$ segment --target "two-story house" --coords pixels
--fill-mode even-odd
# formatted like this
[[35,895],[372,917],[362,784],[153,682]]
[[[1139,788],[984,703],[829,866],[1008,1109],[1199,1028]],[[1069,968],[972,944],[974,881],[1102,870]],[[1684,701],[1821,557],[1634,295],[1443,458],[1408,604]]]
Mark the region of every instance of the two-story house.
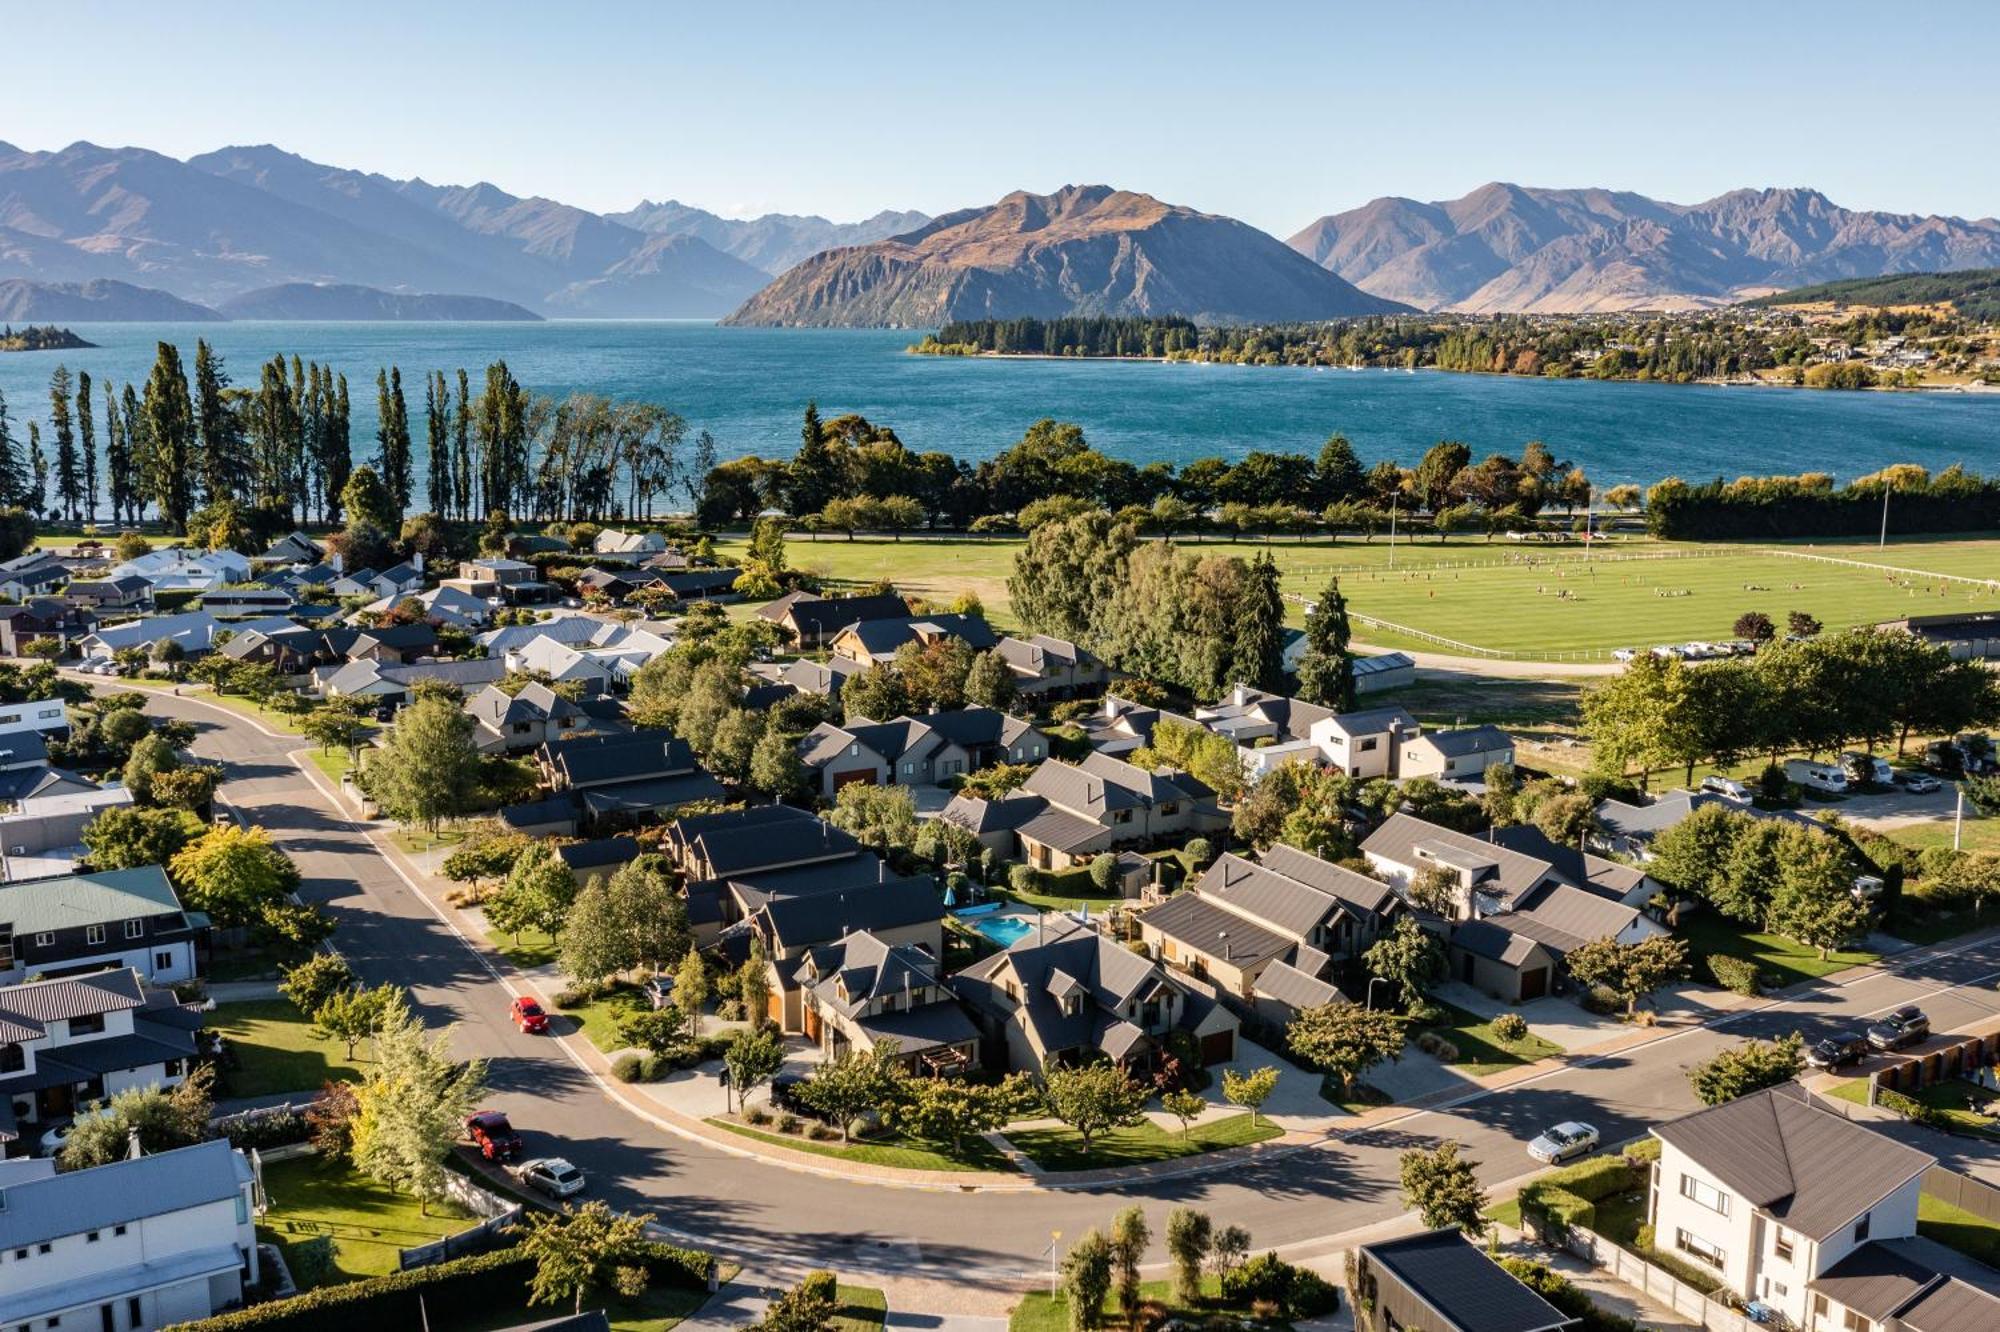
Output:
[[1400,751],[1407,738],[1421,734],[1421,728],[1414,717],[1401,707],[1391,706],[1326,716],[1315,720],[1308,728],[1308,734],[1324,762],[1359,780],[1397,776]]
[[29,561],[17,567],[0,567],[0,593],[16,603],[55,593],[71,580],[70,570],[59,561],[22,557]]
[[295,531],[276,541],[256,558],[258,562],[268,564],[300,565],[315,566],[323,557],[325,549],[302,532]]
[[153,583],[137,573],[122,576],[72,581],[65,590],[65,597],[75,604],[103,614],[142,613],[153,609],[154,599]]
[[1201,724],[1194,719],[1107,693],[1096,710],[1078,722],[1091,749],[1117,757],[1151,745],[1153,726],[1162,720],[1168,720],[1189,728],[1199,729]]
[[395,665],[411,663],[436,653],[438,646],[436,630],[426,622],[367,628],[358,633],[345,652],[348,660],[371,660],[383,665]]
[[130,968],[151,983],[162,984],[195,978],[207,925],[206,918],[185,911],[161,867],[143,867],[0,883],[0,983],[10,983],[28,975],[65,976],[111,967]]
[[1017,828],[1022,860],[1038,870],[1060,870],[1085,861],[1100,851],[1172,837],[1183,837],[1214,824],[1213,791],[1186,773],[1155,774],[1096,750],[1074,765],[1053,758],[1042,763],[1023,785],[1017,796],[1041,798],[1047,807]]
[[489,658],[476,659],[427,661],[404,664],[387,664],[369,659],[353,660],[337,666],[316,668],[314,674],[317,687],[325,698],[348,696],[367,699],[382,707],[399,707],[413,700],[418,683],[431,680],[466,692],[497,683],[506,676],[506,662]]
[[545,684],[531,683],[510,695],[496,685],[489,685],[466,700],[463,709],[475,719],[474,745],[484,753],[524,752],[588,728],[588,718],[576,704]]
[[180,1006],[170,992],[146,989],[135,971],[121,968],[71,978],[33,981],[0,988],[0,1155],[14,1156],[32,1149],[44,1128],[65,1121],[88,1106],[128,1088],[175,1085],[187,1075],[198,1052],[196,1038],[202,1022],[200,1012]]
[[604,825],[626,825],[652,818],[689,802],[722,798],[724,792],[720,783],[697,763],[689,744],[662,727],[625,733],[576,737],[545,743],[536,755],[545,783],[554,794],[569,796],[586,822]]
[[[1681,1117],[1652,1129],[1662,1148],[1651,1182],[1648,1213],[1659,1247],[1711,1270],[1738,1299],[1762,1301],[1808,1332],[1891,1332],[1900,1327],[2000,1327],[1999,1274],[1917,1235],[1918,1209],[1924,1174],[1937,1164],[1933,1156],[1813,1104],[1802,1087],[1787,1084]],[[1982,1306],[1987,1322],[1928,1323],[1911,1311],[1928,1300]]]
[[1204,1066],[1234,1059],[1239,1019],[1199,990],[1171,978],[1159,965],[1129,950],[1119,941],[1067,917],[1044,914],[1035,929],[1007,948],[950,977],[951,988],[967,1003],[986,1038],[990,1061],[1014,1070],[1038,1073],[1103,1057],[1137,1074],[1156,1068],[1172,1031],[1187,1031]]
[[66,597],[34,597],[21,604],[0,606],[0,655],[21,656],[30,654],[30,645],[40,640],[53,640],[67,650],[69,645],[85,636],[96,623],[96,613],[88,606],[73,601]]
[[186,548],[162,548],[114,566],[108,571],[110,579],[137,576],[147,579],[156,593],[166,591],[204,591],[227,584],[249,581],[252,566],[247,558],[232,550],[198,551]]
[[1515,760],[1514,742],[1509,734],[1495,726],[1481,725],[1436,731],[1430,731],[1402,740],[1398,755],[1396,776],[1402,779],[1425,777],[1448,782],[1481,782],[1488,768],[1496,766],[1511,768]]
[[976,652],[994,648],[998,641],[985,620],[977,614],[941,614],[914,616],[905,614],[897,617],[869,619],[849,624],[835,633],[830,642],[833,654],[861,664],[891,662],[900,647],[908,643],[928,644],[950,638],[959,639]]
[[870,1049],[893,1041],[898,1063],[910,1074],[940,1075],[962,1071],[978,1064],[980,1033],[943,980],[937,960],[915,945],[889,942],[863,929],[830,944],[806,950],[794,976],[801,994],[803,1034],[832,1059],[851,1049]]
[[1109,670],[1101,660],[1071,641],[1035,633],[1026,638],[1002,637],[994,649],[1013,673],[1016,693],[1022,698],[1039,701],[1073,698],[1100,690],[1109,684]]
[[990,708],[974,707],[877,723],[857,716],[841,724],[822,723],[799,741],[801,760],[825,799],[833,800],[840,787],[854,782],[926,787],[1000,763],[1037,763],[1048,756],[1048,739],[1030,723]]
[[0,1327],[143,1332],[204,1318],[242,1303],[245,1290],[261,1280],[254,1225],[259,1203],[254,1172],[242,1153],[220,1139],[74,1172],[42,1174],[0,1185]]
[[797,590],[757,608],[756,616],[791,633],[793,645],[802,649],[821,648],[843,629],[860,622],[878,619],[901,619],[909,616],[909,606],[901,596],[891,593],[835,598]]
[[1195,884],[1140,914],[1141,939],[1160,960],[1212,983],[1280,1023],[1300,1009],[1334,1001],[1338,994],[1327,978],[1334,960],[1355,956],[1373,943],[1404,907],[1389,885],[1279,843],[1254,862],[1230,852],[1220,857]]
[[748,955],[752,936],[759,940],[768,961],[769,1017],[786,1032],[804,1032],[806,998],[800,970],[810,951],[866,932],[888,946],[910,946],[930,958],[943,957],[943,908],[938,887],[931,875],[888,877],[887,867],[878,863],[876,880],[845,881],[830,889],[812,876],[794,877],[786,888],[766,891],[753,914],[721,934],[721,955],[738,964]]
[[804,810],[777,803],[679,818],[669,825],[661,847],[683,873],[689,918],[699,945],[713,943],[720,928],[754,914],[772,899],[817,891],[826,892],[878,882],[887,877],[882,860],[848,833]]
[[1258,776],[1283,763],[1302,759],[1317,762],[1323,757],[1311,733],[1315,723],[1335,718],[1332,710],[1237,683],[1218,703],[1196,708],[1195,718],[1202,726],[1235,742],[1247,772]]

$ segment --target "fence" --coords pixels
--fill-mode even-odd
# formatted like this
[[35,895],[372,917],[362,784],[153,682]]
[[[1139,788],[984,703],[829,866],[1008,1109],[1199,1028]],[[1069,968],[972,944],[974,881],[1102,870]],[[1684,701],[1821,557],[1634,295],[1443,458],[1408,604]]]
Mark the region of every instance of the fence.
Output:
[[1926,581],[1950,581],[1989,589],[2000,587],[2000,580],[1973,576],[1952,574],[1856,559],[1781,548],[1760,548],[1760,553],[1789,558],[1821,562],[1880,572],[1903,574]]
[[1925,1174],[1921,1188],[1922,1193],[1977,1216],[1990,1223],[2000,1223],[2000,1189],[1942,1166],[1933,1166]]
[[1682,1317],[1698,1321],[1710,1332],[1761,1332],[1757,1325],[1689,1284],[1593,1232],[1571,1226],[1564,1246],[1572,1253]]
[[1870,1103],[1874,1104],[1880,1091],[1889,1090],[1907,1094],[1952,1078],[1971,1077],[1981,1070],[2000,1062],[2000,1024],[1992,1030],[1950,1034],[1959,1038],[1949,1046],[1924,1051],[1876,1072],[1870,1079]]
[[428,1244],[400,1250],[399,1266],[404,1270],[428,1266],[495,1247],[503,1234],[517,1224],[525,1208],[511,1203],[456,1172],[447,1171],[444,1177],[446,1193],[456,1202],[486,1219],[478,1225]]

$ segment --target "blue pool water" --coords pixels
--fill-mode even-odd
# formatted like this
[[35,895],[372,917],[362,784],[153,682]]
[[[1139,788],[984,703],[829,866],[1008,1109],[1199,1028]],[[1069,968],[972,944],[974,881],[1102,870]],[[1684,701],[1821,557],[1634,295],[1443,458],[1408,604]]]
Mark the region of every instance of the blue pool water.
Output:
[[997,916],[977,920],[973,925],[977,931],[1003,948],[1008,948],[1035,928],[1034,923],[1026,918],[1015,916]]

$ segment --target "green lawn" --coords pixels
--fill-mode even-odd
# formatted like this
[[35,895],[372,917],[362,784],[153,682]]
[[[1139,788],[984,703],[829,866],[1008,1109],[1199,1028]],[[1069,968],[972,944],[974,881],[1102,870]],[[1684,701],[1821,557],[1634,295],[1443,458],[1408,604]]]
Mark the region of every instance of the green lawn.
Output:
[[544,931],[531,927],[521,931],[518,937],[495,928],[486,931],[487,942],[516,966],[525,970],[553,964],[559,955],[559,946],[555,938]]
[[414,856],[427,854],[437,849],[456,846],[463,841],[467,834],[464,828],[444,823],[434,834],[420,827],[398,827],[389,834],[391,842],[407,854]]
[[1283,1130],[1266,1119],[1253,1125],[1247,1112],[1196,1125],[1186,1134],[1161,1128],[1148,1119],[1137,1125],[1099,1133],[1086,1151],[1081,1135],[1066,1127],[1008,1130],[1005,1135],[1010,1143],[1044,1171],[1072,1171],[1128,1166],[1171,1160],[1222,1149],[1258,1143],[1282,1136]]
[[1926,1194],[1920,1197],[1919,1218],[1919,1233],[1990,1265],[2000,1264],[2000,1225]]
[[884,1325],[887,1308],[886,1294],[877,1288],[853,1286],[842,1283],[837,1286],[836,1294],[840,1307],[833,1324],[833,1332],[875,1332]]
[[[1238,1319],[1249,1316],[1250,1309],[1225,1305],[1221,1302],[1219,1283],[1215,1277],[1204,1277],[1202,1285],[1204,1298],[1198,1306],[1188,1307],[1173,1303],[1170,1298],[1171,1284],[1163,1280],[1142,1283],[1141,1292],[1145,1303],[1159,1305],[1168,1316],[1182,1318],[1199,1325],[1206,1316],[1231,1315]],[[1046,1291],[1035,1291],[1025,1295],[1010,1315],[1009,1332],[1069,1332],[1068,1305],[1066,1297],[1049,1295]],[[1115,1290],[1106,1301],[1107,1326],[1120,1326],[1117,1315],[1124,1311]]]
[[[1905,824],[1882,829],[1883,834],[1893,840],[1917,850],[1953,847],[1954,825],[1950,819]],[[1960,835],[1960,849],[1971,852],[2000,853],[2000,818],[1978,816],[1968,801],[1966,814]]]
[[1678,935],[1689,944],[1691,953],[1697,956],[1720,954],[1752,961],[1775,985],[1767,984],[1767,988],[1781,988],[1826,975],[1856,965],[1874,962],[1879,955],[1865,951],[1833,951],[1823,960],[1815,949],[1778,935],[1752,932],[1712,911],[1690,913],[1679,925]]
[[804,1153],[860,1163],[903,1169],[962,1172],[1014,1172],[1010,1160],[982,1137],[969,1138],[962,1151],[955,1156],[948,1145],[928,1143],[905,1137],[842,1146],[836,1139],[817,1143],[800,1134],[792,1135],[762,1130],[719,1117],[707,1120],[711,1124],[744,1138],[780,1145]]
[[1457,1046],[1459,1058],[1450,1065],[1470,1077],[1484,1076],[1564,1053],[1563,1049],[1530,1031],[1520,1041],[1508,1042],[1501,1039],[1488,1020],[1448,1003],[1438,1003],[1450,1017],[1448,1025],[1421,1028],[1411,1036],[1412,1047],[1420,1032],[1433,1032]]
[[331,1283],[399,1271],[398,1250],[419,1245],[466,1228],[472,1217],[453,1203],[435,1204],[426,1217],[415,1200],[358,1175],[350,1166],[316,1156],[265,1165],[263,1175],[270,1208],[256,1225],[261,1238],[278,1243],[297,1275],[291,1252],[294,1246],[319,1235],[331,1235],[335,1245],[334,1271],[326,1280]]
[[208,1019],[207,1028],[228,1037],[239,1065],[228,1073],[227,1095],[249,1098],[282,1092],[316,1090],[329,1080],[360,1081],[363,1075],[360,1066],[368,1063],[365,1041],[353,1060],[348,1059],[344,1042],[315,1038],[309,1022],[286,999],[276,998],[219,1004]]
[[1024,905],[1050,911],[1072,911],[1088,906],[1094,913],[1124,901],[1122,894],[1100,894],[1089,879],[1087,868],[1079,868],[1052,873],[1044,872],[1040,879],[1041,887],[1020,893],[1004,883],[988,886],[985,891],[992,896],[1009,899]]
[[[1992,1100],[1992,1094],[1960,1079],[1949,1079],[1903,1095],[1941,1112],[1954,1131],[1983,1135],[1994,1134],[1996,1119],[1971,1108],[1975,1103],[1983,1105]],[[1869,1078],[1850,1078],[1837,1083],[1827,1094],[1857,1105],[1867,1105]]]
[[218,693],[210,689],[189,685],[186,689],[187,693],[198,697],[203,701],[218,705],[256,720],[272,730],[294,735],[302,734],[298,718],[258,704],[243,696]]
[[309,761],[325,775],[337,787],[353,766],[349,751],[336,749],[331,751],[313,747],[305,752]]
[[[604,1308],[614,1332],[666,1332],[699,1310],[710,1298],[705,1290],[657,1285],[635,1299],[624,1298],[608,1287],[594,1288],[584,1301],[585,1309]],[[476,1317],[455,1317],[447,1310],[441,1317],[435,1309],[428,1314],[431,1332],[509,1332],[531,1322],[537,1323],[566,1312],[566,1306],[525,1306],[525,1292],[521,1308],[495,1310]]]
[[[622,985],[614,988],[602,997],[585,1004],[555,1010],[560,1014],[577,1022],[582,1033],[602,1051],[608,1054],[628,1048],[618,1035],[617,1028],[620,1021],[627,1014],[647,1010],[647,1001],[636,988]],[[555,994],[539,996],[551,1004],[555,1004]]]

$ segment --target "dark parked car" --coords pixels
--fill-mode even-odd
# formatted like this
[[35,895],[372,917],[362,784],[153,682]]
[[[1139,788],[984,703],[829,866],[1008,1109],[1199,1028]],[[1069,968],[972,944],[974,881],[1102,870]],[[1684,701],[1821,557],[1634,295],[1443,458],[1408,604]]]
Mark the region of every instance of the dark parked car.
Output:
[[1822,1038],[1814,1043],[1806,1054],[1806,1062],[1811,1067],[1826,1070],[1835,1069],[1864,1060],[1870,1052],[1869,1042],[1864,1036],[1851,1034]]
[[1880,1050],[1893,1050],[1922,1041],[1930,1034],[1929,1018],[1916,1006],[1904,1006],[1885,1016],[1867,1028],[1866,1039],[1871,1046]]
[[483,1158],[489,1161],[511,1161],[520,1158],[524,1148],[524,1142],[520,1134],[513,1129],[506,1115],[498,1111],[482,1110],[468,1117],[466,1124],[468,1136]]

